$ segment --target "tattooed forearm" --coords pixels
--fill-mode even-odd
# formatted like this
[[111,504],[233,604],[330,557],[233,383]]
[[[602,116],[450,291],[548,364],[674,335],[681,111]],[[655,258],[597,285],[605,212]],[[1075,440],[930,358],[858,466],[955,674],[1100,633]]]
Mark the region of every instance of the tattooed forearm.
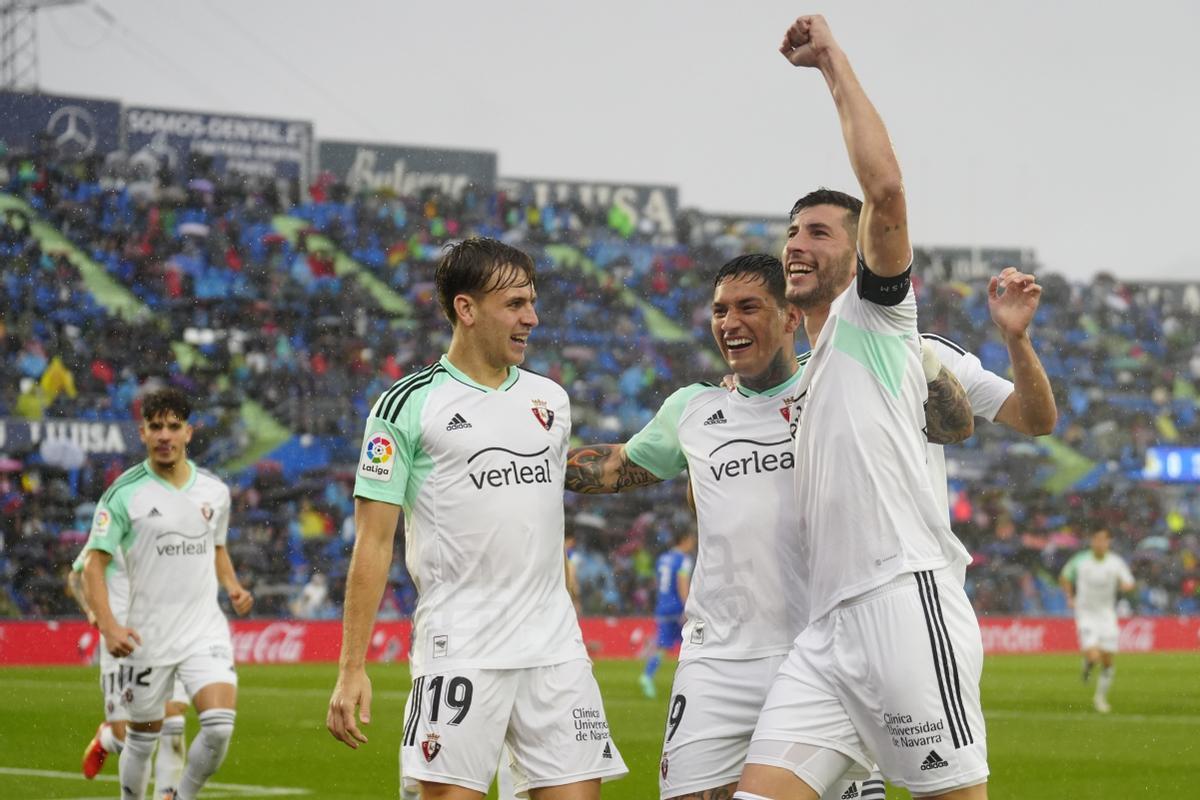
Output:
[[590,445],[572,449],[568,454],[565,482],[565,489],[579,493],[615,493],[661,481],[653,473],[631,462],[624,455],[622,444]]
[[964,389],[952,373],[943,366],[936,379],[928,384],[928,398],[925,409],[926,413],[926,432],[928,441],[937,444],[951,444],[963,441],[972,435],[974,422],[973,410],[968,400]]
[[660,479],[648,470],[631,462],[626,458],[622,456],[617,472],[616,483],[616,491],[619,492],[660,482]]
[[732,800],[737,787],[737,782],[724,786],[698,792],[681,795],[671,800]]
[[605,486],[605,463],[614,455],[619,445],[593,445],[571,449],[568,454],[565,478],[565,488],[570,491],[581,493],[603,493],[616,491],[610,486]]

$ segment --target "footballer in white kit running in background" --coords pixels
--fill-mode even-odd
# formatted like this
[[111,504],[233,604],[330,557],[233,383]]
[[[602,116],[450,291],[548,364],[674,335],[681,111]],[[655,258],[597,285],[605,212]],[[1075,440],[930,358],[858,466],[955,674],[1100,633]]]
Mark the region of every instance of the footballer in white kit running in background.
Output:
[[1118,649],[1119,629],[1116,606],[1119,595],[1133,591],[1136,585],[1132,574],[1125,560],[1110,550],[1112,534],[1103,527],[1092,534],[1089,548],[1075,555],[1065,566],[1060,577],[1060,583],[1066,594],[1069,607],[1074,609],[1079,644],[1084,656],[1083,678],[1086,683],[1095,667],[1101,666],[1093,699],[1094,708],[1103,714],[1111,710],[1107,696],[1115,675],[1114,656]]
[[628,772],[612,738],[565,579],[563,485],[571,422],[570,403],[561,385],[521,368],[531,331],[537,324],[534,264],[529,255],[493,239],[471,238],[446,249],[434,274],[439,300],[453,330],[449,351],[434,363],[398,381],[376,401],[367,422],[355,487],[357,532],[347,584],[339,674],[325,721],[333,736],[354,749],[368,741],[358,724],[370,722],[371,686],[364,667],[367,644],[392,557],[392,541],[403,509],[407,566],[418,592],[410,667],[412,680],[400,750],[404,788],[420,788],[422,798],[474,800],[487,793],[503,749],[511,753],[516,792],[572,800],[596,800],[602,782]]
[[[125,684],[130,676],[130,669],[122,666],[102,645],[98,649],[101,685],[105,717],[85,749],[81,767],[84,776],[91,781],[99,773],[110,753],[120,753],[124,747],[129,713],[122,699]],[[155,757],[155,793],[160,800],[171,800],[182,776],[184,767],[185,725],[184,715],[189,702],[186,690],[177,676],[170,699],[165,703],[163,724]],[[114,616],[121,622],[126,618],[129,598],[128,578],[124,570],[124,561],[118,548],[105,573],[110,605]],[[77,557],[68,576],[68,591],[75,599],[91,625],[97,626],[96,618],[83,595],[82,576],[86,549]]]
[[[176,388],[155,391],[143,397],[140,433],[148,459],[123,473],[106,491],[97,506],[84,556],[83,590],[107,649],[125,680],[119,700],[128,716],[126,741],[118,762],[122,800],[143,800],[150,758],[164,725],[164,706],[179,678],[199,715],[200,731],[188,752],[187,764],[174,796],[192,800],[224,760],[234,727],[237,683],[229,626],[218,604],[218,586],[224,587],[237,613],[246,614],[254,600],[238,581],[225,547],[230,511],[230,491],[223,481],[187,460],[186,447],[191,438],[190,401]],[[118,618],[110,602],[106,574],[112,561],[121,558],[130,589],[124,619]]]

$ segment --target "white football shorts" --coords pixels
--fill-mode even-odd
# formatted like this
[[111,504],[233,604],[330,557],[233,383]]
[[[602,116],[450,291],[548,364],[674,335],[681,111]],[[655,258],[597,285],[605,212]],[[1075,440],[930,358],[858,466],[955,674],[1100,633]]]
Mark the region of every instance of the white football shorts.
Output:
[[1081,651],[1095,649],[1109,653],[1117,653],[1119,644],[1119,626],[1115,612],[1110,614],[1096,614],[1076,613],[1076,626]]
[[519,669],[462,669],[416,677],[407,702],[400,758],[403,789],[416,790],[420,781],[447,783],[487,793],[503,748],[508,750],[516,794],[524,796],[530,789],[567,784],[599,778],[602,782],[624,776],[628,771],[611,735],[597,684],[588,659],[577,659],[554,665]]
[[189,656],[177,664],[155,666],[123,665],[129,678],[119,690],[117,703],[124,706],[125,719],[134,722],[149,722],[163,719],[165,703],[176,696],[178,683],[183,685],[185,703],[206,686],[217,683],[237,685],[238,681],[231,650],[223,646],[214,646],[205,651]]
[[919,797],[983,783],[987,779],[986,736],[978,689],[984,655],[978,622],[963,589],[949,568],[933,572],[907,573],[882,586],[847,601],[807,627],[796,640],[765,701],[753,740],[808,744],[840,752],[868,770],[874,760],[885,777]]

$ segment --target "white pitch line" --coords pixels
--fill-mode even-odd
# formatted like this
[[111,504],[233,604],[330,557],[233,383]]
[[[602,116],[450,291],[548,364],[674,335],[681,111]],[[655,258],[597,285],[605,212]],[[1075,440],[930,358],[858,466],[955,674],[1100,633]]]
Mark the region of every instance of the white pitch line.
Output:
[[[220,792],[233,792],[230,796],[245,797],[268,796],[272,797],[306,795],[311,794],[312,790],[296,787],[274,787],[218,782],[208,782],[205,787]],[[0,775],[82,780],[86,780],[79,772],[8,767],[0,767]],[[109,775],[98,775],[92,780],[102,782],[118,782],[120,777]]]
[[984,709],[985,718],[994,719],[1031,720],[1057,722],[1084,722],[1093,723],[1109,721],[1120,722],[1167,724],[1200,725],[1200,716],[1192,715],[1142,714],[1120,713],[1101,714],[1097,712],[1051,712],[1000,710],[990,710]]

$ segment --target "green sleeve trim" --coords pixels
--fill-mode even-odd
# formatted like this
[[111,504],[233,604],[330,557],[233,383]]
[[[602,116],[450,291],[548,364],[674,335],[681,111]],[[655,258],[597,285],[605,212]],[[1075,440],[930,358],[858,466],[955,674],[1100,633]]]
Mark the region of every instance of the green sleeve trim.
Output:
[[676,391],[665,400],[653,419],[626,443],[625,452],[631,461],[648,470],[663,481],[679,475],[686,468],[687,463],[678,435],[679,422],[690,401],[699,394],[714,388],[704,384],[692,384]]
[[1068,562],[1063,569],[1061,575],[1073,583],[1076,582],[1079,562],[1087,555],[1088,551],[1081,551],[1073,556]]

